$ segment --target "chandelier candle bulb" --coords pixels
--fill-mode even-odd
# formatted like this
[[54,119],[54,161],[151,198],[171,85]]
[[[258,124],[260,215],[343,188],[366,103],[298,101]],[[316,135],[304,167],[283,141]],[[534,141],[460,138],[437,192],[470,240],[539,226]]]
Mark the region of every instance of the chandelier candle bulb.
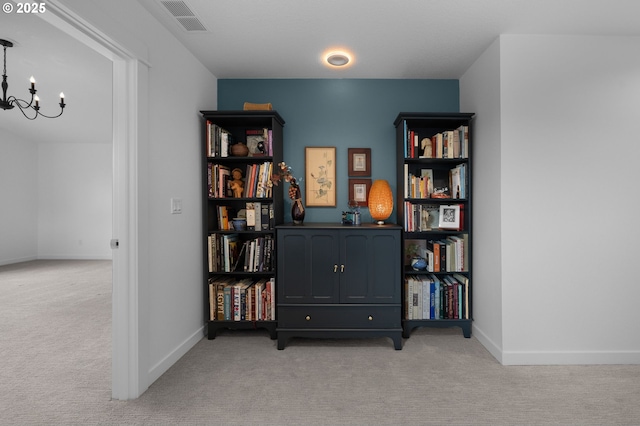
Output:
[[36,82],[33,76],[31,76],[30,79],[31,86],[31,90],[35,90],[35,84]]

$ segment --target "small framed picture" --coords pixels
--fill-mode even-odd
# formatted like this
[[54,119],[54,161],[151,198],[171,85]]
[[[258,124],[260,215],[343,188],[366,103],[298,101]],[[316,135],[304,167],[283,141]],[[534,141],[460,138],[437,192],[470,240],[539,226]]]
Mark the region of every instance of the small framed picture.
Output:
[[368,204],[368,194],[371,186],[372,180],[370,179],[349,179],[349,200],[354,200],[358,206],[366,207]]
[[348,148],[348,176],[371,176],[371,148]]
[[336,147],[305,147],[305,189],[306,187],[305,205],[313,207],[336,207],[336,189],[335,185],[336,177]]
[[460,229],[460,205],[441,205],[439,212],[439,228],[446,229]]

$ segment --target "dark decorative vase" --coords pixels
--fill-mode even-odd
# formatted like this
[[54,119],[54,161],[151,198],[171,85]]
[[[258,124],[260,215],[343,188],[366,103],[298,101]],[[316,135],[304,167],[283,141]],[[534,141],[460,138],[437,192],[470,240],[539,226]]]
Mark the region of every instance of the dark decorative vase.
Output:
[[302,202],[301,197],[300,191],[299,187],[295,189],[295,197],[292,201],[291,215],[294,224],[299,225],[303,224],[304,219],[305,215],[305,209]]

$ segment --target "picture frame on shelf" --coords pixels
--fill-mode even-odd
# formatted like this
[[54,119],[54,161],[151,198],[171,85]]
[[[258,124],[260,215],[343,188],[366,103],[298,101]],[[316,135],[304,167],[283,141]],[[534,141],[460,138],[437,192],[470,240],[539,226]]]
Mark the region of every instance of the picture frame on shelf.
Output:
[[456,204],[457,205],[440,205],[438,226],[442,229],[448,229],[455,230],[460,229],[460,205]]
[[311,207],[336,207],[336,147],[305,147],[305,205]]
[[348,177],[371,176],[371,148],[348,148]]
[[349,179],[349,200],[354,200],[358,206],[362,207],[366,207],[368,204],[368,196],[372,181],[371,179]]
[[246,144],[249,151],[248,155],[252,157],[257,156],[266,156],[266,144],[268,140],[268,129],[264,128],[260,128],[258,129],[247,129],[245,133],[246,133]]

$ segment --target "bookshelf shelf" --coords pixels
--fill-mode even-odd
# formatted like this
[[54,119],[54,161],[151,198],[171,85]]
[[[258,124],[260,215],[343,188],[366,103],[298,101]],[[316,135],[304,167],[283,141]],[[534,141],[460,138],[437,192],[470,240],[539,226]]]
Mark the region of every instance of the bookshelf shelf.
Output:
[[[440,113],[402,112],[396,117],[397,177],[396,199],[397,222],[403,229],[402,258],[403,337],[409,338],[412,331],[419,327],[460,327],[465,337],[471,337],[472,309],[472,196],[471,173],[472,135],[471,128],[473,113]],[[421,265],[420,259],[426,260],[427,267],[423,270],[415,270],[411,264]]]
[[[275,227],[283,222],[283,200],[282,187],[268,185],[273,166],[283,160],[283,133],[284,119],[275,111],[201,111],[205,135],[202,160],[203,232],[203,270],[205,319],[208,339],[214,339],[220,329],[246,330],[258,328],[267,329],[272,340],[277,338],[276,332],[277,320],[275,298],[276,265],[275,260]],[[234,156],[233,145],[242,143],[244,152],[249,151],[246,156]],[[240,218],[244,219],[243,228],[235,230],[234,221]],[[240,180],[241,184],[233,186]]]

